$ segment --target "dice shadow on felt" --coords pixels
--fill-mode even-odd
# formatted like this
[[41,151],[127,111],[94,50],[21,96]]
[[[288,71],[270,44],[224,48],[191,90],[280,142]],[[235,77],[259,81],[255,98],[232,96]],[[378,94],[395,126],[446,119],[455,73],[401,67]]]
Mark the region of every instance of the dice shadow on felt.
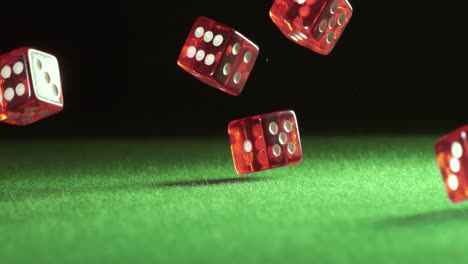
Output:
[[424,224],[429,225],[444,223],[449,222],[464,221],[464,222],[468,220],[468,206],[463,208],[454,208],[437,211],[432,211],[426,212],[394,218],[386,219],[378,222],[378,226],[395,227],[405,227]]
[[156,187],[180,187],[201,186],[218,185],[229,184],[233,184],[251,182],[265,181],[268,180],[268,177],[238,177],[234,178],[212,179],[197,180],[179,181],[161,183],[156,185]]

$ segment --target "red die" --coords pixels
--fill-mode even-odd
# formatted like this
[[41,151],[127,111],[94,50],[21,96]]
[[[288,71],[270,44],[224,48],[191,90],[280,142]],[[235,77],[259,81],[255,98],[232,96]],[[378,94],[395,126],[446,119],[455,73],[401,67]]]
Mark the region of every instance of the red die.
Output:
[[294,111],[290,110],[280,111],[253,116],[231,121],[228,126],[228,132],[230,139],[231,149],[235,168],[238,174],[242,174],[296,164],[302,162],[302,151],[296,117]]
[[323,55],[328,55],[331,51],[348,23],[353,11],[351,6],[347,0],[275,0],[270,10],[270,16],[273,21],[285,36],[303,46]]
[[182,49],[177,62],[179,66],[203,82],[211,86],[219,89],[233,95],[239,95],[243,88],[255,63],[259,50],[257,46],[238,32],[233,29],[205,17],[199,17],[195,21]]
[[4,122],[16,125],[26,125],[61,111],[63,108],[63,101],[61,89],[61,84],[58,61],[53,55],[30,48],[20,48],[0,56],[0,119]]
[[435,142],[436,160],[441,172],[445,184],[445,188],[451,201],[455,203],[468,199],[468,140],[467,142],[468,125],[459,128],[443,136]]

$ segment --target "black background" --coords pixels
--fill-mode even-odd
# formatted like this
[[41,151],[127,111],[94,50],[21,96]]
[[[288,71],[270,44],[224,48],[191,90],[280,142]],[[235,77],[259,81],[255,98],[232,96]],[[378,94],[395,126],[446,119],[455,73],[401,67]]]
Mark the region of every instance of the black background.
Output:
[[[0,54],[22,46],[30,46],[56,55],[60,63],[65,106],[62,113],[21,128],[0,122],[0,135],[28,137],[39,136],[182,136],[225,135],[230,120],[260,113],[291,108],[296,111],[302,133],[407,133],[418,132],[441,133],[468,122],[468,95],[466,82],[467,40],[466,14],[458,3],[441,4],[437,1],[394,2],[369,0],[349,0],[354,9],[353,17],[330,56],[322,56],[300,46],[285,38],[271,21],[268,11],[273,1],[238,0],[234,1],[189,0],[183,1],[119,1],[107,2],[87,1],[22,1],[2,3]],[[201,14],[236,29],[260,47],[259,57],[243,91],[239,96],[232,96],[203,84],[177,66],[176,61],[192,23]]]

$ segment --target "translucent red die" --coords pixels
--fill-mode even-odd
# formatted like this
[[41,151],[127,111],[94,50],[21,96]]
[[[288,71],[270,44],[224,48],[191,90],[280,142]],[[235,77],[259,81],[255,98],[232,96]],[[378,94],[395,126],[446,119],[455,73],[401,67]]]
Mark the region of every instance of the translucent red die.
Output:
[[275,0],[270,9],[270,17],[284,35],[291,40],[322,55],[328,55],[332,50],[342,34],[352,15],[353,9],[347,0]]
[[0,118],[3,122],[15,125],[26,125],[60,112],[63,108],[63,100],[60,75],[58,62],[55,56],[32,48],[23,47],[9,52],[0,56]]
[[213,87],[235,96],[239,95],[243,89],[255,63],[259,52],[259,48],[254,43],[232,28],[205,17],[198,17],[194,23],[184,44],[177,62],[180,67],[197,78],[201,81]]
[[468,125],[465,125],[454,130],[443,136],[436,141],[435,146],[436,158],[437,164],[441,172],[443,178],[444,186],[450,200],[455,203],[468,199],[468,142],[467,138],[468,130]]
[[302,161],[302,151],[297,120],[294,111],[289,110],[280,111],[262,114],[231,121],[228,125],[228,131],[235,170],[239,174],[243,174],[285,166],[297,164]]

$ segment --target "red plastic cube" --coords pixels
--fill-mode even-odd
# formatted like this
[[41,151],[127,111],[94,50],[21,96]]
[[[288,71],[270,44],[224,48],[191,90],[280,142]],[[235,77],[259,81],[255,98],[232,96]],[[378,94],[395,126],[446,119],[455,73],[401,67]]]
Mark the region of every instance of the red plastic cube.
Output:
[[15,125],[26,125],[34,122],[59,112],[63,109],[63,100],[60,75],[58,62],[55,56],[32,48],[23,47],[12,51],[0,56],[0,118],[3,122]]
[[468,143],[467,139],[468,129],[468,125],[465,125],[454,130],[438,139],[435,144],[436,160],[441,172],[446,191],[450,200],[455,203],[468,199]]
[[231,121],[228,126],[228,131],[235,170],[239,174],[243,174],[285,166],[297,164],[302,161],[302,151],[301,144],[296,116],[293,110],[284,110],[280,111],[262,114]]
[[291,40],[322,55],[327,55],[331,52],[351,18],[353,10],[351,6],[347,0],[275,0],[270,9],[270,17],[284,35]]
[[255,63],[258,55],[259,49],[256,45],[241,34],[232,28],[205,17],[198,17],[194,23],[184,44],[177,62],[180,67],[197,78],[201,81],[213,87],[235,96],[239,95],[243,89]]

